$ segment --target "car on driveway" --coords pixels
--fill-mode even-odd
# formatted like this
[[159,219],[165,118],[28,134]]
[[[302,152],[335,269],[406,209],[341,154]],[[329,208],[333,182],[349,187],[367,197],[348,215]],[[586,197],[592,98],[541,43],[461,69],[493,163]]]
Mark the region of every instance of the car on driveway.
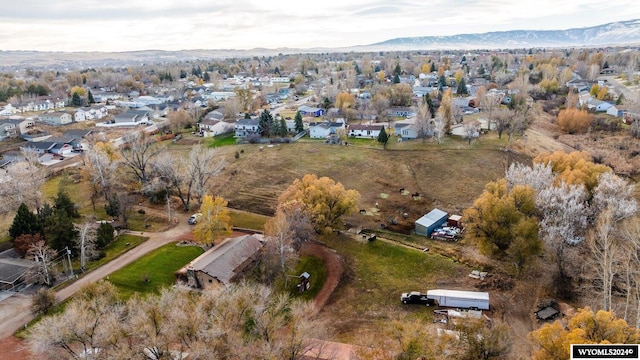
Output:
[[196,224],[198,220],[202,215],[201,213],[196,213],[192,215],[191,215],[187,221],[189,225],[194,225]]
[[435,300],[427,298],[427,295],[416,291],[410,291],[412,292],[402,293],[401,296],[401,302],[404,304],[423,304],[427,306],[435,306]]

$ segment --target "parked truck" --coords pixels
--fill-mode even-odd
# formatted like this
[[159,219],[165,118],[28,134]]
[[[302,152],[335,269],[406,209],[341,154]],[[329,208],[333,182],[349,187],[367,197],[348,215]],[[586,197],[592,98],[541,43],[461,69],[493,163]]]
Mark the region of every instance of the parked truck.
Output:
[[475,310],[489,310],[489,294],[485,292],[465,291],[455,290],[436,289],[427,291],[427,298],[435,300],[439,306],[444,307],[463,308]]

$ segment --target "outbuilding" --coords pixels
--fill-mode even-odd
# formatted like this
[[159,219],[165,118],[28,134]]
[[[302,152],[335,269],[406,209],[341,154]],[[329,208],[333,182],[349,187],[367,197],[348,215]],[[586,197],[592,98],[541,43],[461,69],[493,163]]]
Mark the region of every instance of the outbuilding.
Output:
[[448,217],[448,213],[436,208],[431,211],[427,214],[416,220],[415,225],[415,233],[419,235],[428,236],[437,228],[447,222]]

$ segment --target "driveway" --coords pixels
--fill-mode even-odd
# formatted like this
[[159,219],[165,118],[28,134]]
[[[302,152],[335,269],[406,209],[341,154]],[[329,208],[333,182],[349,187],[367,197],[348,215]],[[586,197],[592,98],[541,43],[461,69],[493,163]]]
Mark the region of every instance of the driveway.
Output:
[[[136,247],[130,250],[108,263],[88,273],[84,276],[67,286],[57,291],[56,296],[57,301],[61,302],[70,297],[83,286],[100,280],[117,270],[134,261],[153,250],[172,242],[179,240],[181,236],[190,233],[192,228],[186,223],[187,215],[180,213],[176,215],[177,223],[174,227],[164,232],[129,232],[129,234],[148,237],[148,240]],[[24,326],[34,318],[29,309],[31,302],[31,297],[23,294],[16,294],[0,303],[0,340],[12,336],[19,328]]]

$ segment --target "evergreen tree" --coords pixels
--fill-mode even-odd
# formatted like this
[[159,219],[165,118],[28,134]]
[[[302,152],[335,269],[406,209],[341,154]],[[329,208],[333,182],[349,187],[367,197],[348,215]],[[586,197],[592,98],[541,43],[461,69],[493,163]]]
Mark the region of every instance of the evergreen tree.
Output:
[[482,76],[485,75],[486,71],[483,65],[484,64],[480,64],[479,68],[478,69],[478,75]]
[[96,102],[92,94],[91,90],[89,90],[88,93],[88,102],[91,104],[97,103]]
[[393,84],[397,84],[400,83],[400,79],[398,74],[394,74],[393,80]]
[[64,210],[56,209],[53,213],[49,220],[45,230],[45,237],[52,248],[59,251],[66,248],[73,249],[76,245],[76,241],[79,232],[73,223],[72,219]]
[[244,117],[244,119],[251,119],[251,115],[247,112],[245,112]]
[[432,72],[432,73],[437,71],[437,69],[434,62],[431,63],[430,72]]
[[603,64],[603,69],[608,69],[609,67],[609,65],[608,61],[604,61],[606,62]]
[[377,140],[378,142],[383,144],[383,148],[387,149],[386,148],[386,145],[388,141],[389,137],[385,130],[384,126],[383,126],[378,136]]
[[96,234],[96,246],[98,250],[102,250],[110,243],[114,240],[114,229],[112,225],[103,221],[98,228]]
[[381,69],[380,69],[379,65],[376,65],[374,69],[374,73],[378,73]]
[[180,72],[180,78],[182,79],[186,78],[187,74],[185,70],[181,69]]
[[354,69],[356,73],[356,75],[360,75],[361,73],[361,71],[357,63],[356,63],[354,67]]
[[295,125],[295,129],[296,133],[300,133],[300,132],[304,131],[304,127],[301,113],[298,111],[297,111],[294,119]]
[[119,217],[120,215],[120,203],[118,198],[115,194],[109,198],[107,204],[105,204],[105,211],[107,215],[115,219]]
[[279,136],[284,137],[288,135],[288,130],[286,122],[284,118],[281,118],[280,120],[280,124],[278,128],[279,132]]
[[79,107],[83,105],[83,101],[79,94],[76,92],[74,92],[72,96],[72,105],[78,107]]
[[458,84],[457,90],[457,94],[460,95],[468,94],[468,92],[464,78],[461,78],[460,82]]
[[397,63],[393,73],[394,73],[394,77],[396,75],[401,75],[401,68],[399,64],[400,63]]
[[42,232],[42,226],[37,216],[32,212],[28,208],[24,203],[21,203],[11,225],[9,229],[9,234],[12,241],[21,235],[28,234],[33,235]]
[[446,86],[447,86],[446,78],[445,77],[443,73],[439,78],[438,81],[438,85],[440,89]]
[[205,72],[203,76],[203,80],[206,82],[209,82],[210,81],[210,77],[209,72]]
[[276,66],[274,70],[274,73],[278,75],[279,77],[280,75],[280,71],[278,67]]
[[80,216],[77,207],[73,202],[67,193],[61,187],[58,191],[57,195],[54,199],[54,205],[53,207],[54,211],[59,210],[63,211],[68,217],[73,218],[79,218]]
[[274,121],[272,116],[269,111],[265,109],[261,114],[260,117],[258,127],[258,131],[261,136],[265,137],[269,137],[272,135],[272,131],[274,128]]
[[435,107],[432,99],[429,93],[426,93],[423,97],[423,103],[424,101],[427,105],[432,118],[436,117],[435,116]]

